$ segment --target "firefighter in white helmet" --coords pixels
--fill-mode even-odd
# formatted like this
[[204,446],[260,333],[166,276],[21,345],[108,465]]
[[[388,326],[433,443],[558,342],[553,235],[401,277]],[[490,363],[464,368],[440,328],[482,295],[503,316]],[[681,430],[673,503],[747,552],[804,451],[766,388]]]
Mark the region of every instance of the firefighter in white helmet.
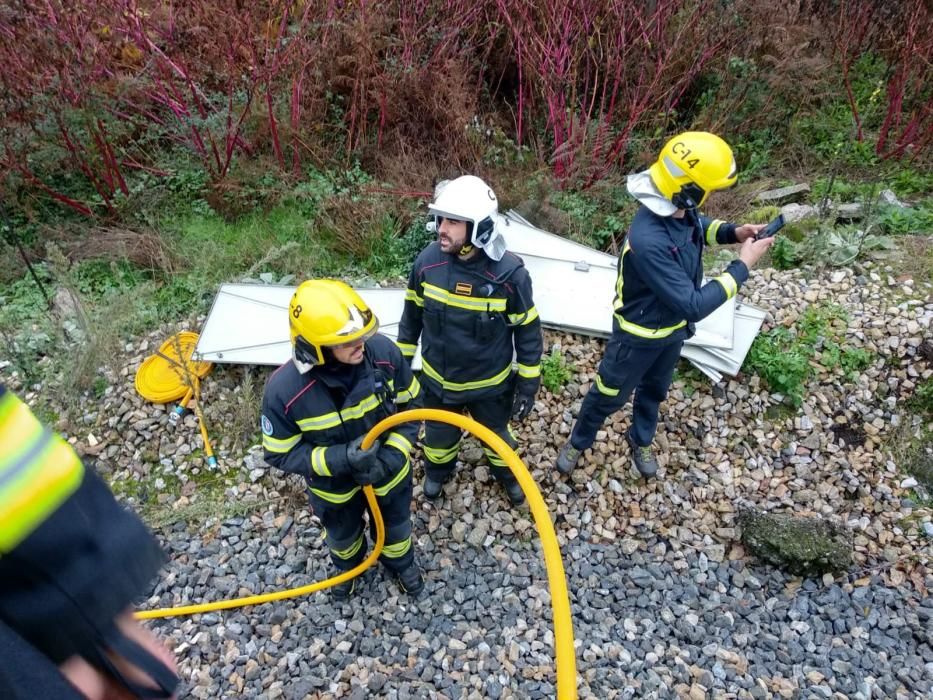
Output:
[[[375,424],[387,416],[418,405],[420,385],[392,341],[377,333],[378,321],[361,297],[345,283],[333,280],[309,280],[299,286],[292,297],[288,314],[294,358],[271,375],[264,392],[261,422],[265,460],[276,468],[303,476],[307,484],[311,506],[325,528],[325,537],[335,569],[340,573],[354,568],[366,557],[365,515],[368,507],[360,486],[372,484],[387,528],[381,561],[406,592],[417,597],[425,585],[415,558],[410,515],[412,479],[409,455],[418,427],[411,422],[400,425],[366,451],[361,448],[362,438]],[[356,578],[331,589],[335,599],[345,600],[353,593]]]
[[[540,383],[542,340],[539,317],[533,301],[531,279],[520,258],[507,251],[498,224],[498,201],[492,189],[477,176],[462,176],[439,186],[430,207],[438,238],[419,254],[411,271],[397,342],[406,358],[413,358],[420,337],[425,407],[466,412],[514,447],[518,444],[509,424],[510,416],[522,421],[531,412]],[[436,499],[455,470],[462,435],[460,429],[443,423],[427,422],[423,442],[425,461],[424,495]],[[502,459],[493,450],[485,449],[494,477],[502,484],[512,505],[523,503],[524,493]]]
[[[619,259],[614,307],[613,330],[594,382],[584,400],[569,440],[559,452],[556,465],[559,473],[570,474],[584,451],[590,447],[607,416],[622,408],[634,390],[632,425],[627,436],[635,469],[646,479],[656,476],[658,465],[651,447],[657,424],[659,405],[665,399],[684,340],[694,334],[694,324],[734,296],[752,268],[774,240],[769,238],[756,242],[755,235],[764,225],[737,225],[704,216],[698,212],[711,192],[731,187],[736,181],[736,166],[730,146],[721,138],[708,132],[685,132],[669,140],[650,169],[628,177],[627,190],[641,203],[625,239]],[[711,244],[743,244],[738,259],[731,262],[722,274],[703,285],[702,249]]]

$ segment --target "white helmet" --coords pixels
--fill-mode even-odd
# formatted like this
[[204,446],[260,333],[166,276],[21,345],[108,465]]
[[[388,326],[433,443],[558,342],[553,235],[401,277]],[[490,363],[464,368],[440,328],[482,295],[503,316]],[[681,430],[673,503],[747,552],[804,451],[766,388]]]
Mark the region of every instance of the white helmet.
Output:
[[466,175],[453,180],[440,182],[435,189],[435,201],[429,205],[429,212],[435,217],[440,217],[467,222],[472,244],[484,250],[487,256],[496,261],[500,260],[506,252],[506,243],[497,226],[498,212],[498,202],[495,193],[485,182],[476,176]]

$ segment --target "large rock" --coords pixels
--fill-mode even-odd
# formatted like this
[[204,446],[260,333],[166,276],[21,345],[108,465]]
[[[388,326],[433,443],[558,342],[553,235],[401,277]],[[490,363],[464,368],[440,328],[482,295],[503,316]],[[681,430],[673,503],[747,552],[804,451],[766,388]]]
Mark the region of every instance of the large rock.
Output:
[[749,509],[739,513],[739,523],[742,529],[741,539],[750,552],[759,558],[789,573],[802,576],[819,576],[825,573],[845,571],[851,564],[853,555],[853,542],[851,533],[846,527],[816,518],[759,512]]
[[819,212],[817,207],[810,205],[793,203],[789,203],[781,207],[781,214],[784,215],[786,221],[790,223],[803,220],[803,219],[817,217]]
[[766,204],[780,205],[785,203],[798,201],[810,192],[810,186],[806,183],[801,183],[772,190],[768,190],[760,193],[755,197],[756,201]]
[[859,220],[863,218],[864,212],[862,204],[857,202],[840,204],[836,206],[835,211],[836,221],[841,222],[845,222]]

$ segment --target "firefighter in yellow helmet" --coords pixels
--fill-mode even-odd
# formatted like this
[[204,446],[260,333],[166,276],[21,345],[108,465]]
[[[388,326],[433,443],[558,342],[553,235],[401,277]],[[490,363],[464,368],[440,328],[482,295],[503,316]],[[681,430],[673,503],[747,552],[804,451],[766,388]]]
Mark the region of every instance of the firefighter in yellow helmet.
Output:
[[[386,541],[380,560],[407,593],[416,597],[424,588],[424,578],[415,560],[410,513],[412,478],[409,454],[417,435],[417,424],[405,423],[366,450],[361,449],[362,438],[376,423],[390,414],[419,405],[420,386],[394,342],[378,333],[378,321],[361,297],[345,283],[332,280],[309,280],[297,287],[288,309],[293,358],[271,375],[264,392],[261,421],[265,460],[274,467],[303,476],[307,484],[312,509],[323,524],[333,564],[339,572],[350,570],[364,559],[368,548],[364,528],[367,505],[360,486],[373,485],[386,526]],[[355,579],[331,589],[336,600],[346,600],[354,590]]]
[[[560,473],[570,474],[583,452],[595,442],[597,432],[608,416],[623,407],[634,390],[632,425],[627,436],[636,470],[647,479],[656,475],[658,465],[651,446],[656,429],[659,406],[666,396],[684,340],[694,334],[694,325],[735,295],[751,269],[774,241],[770,237],[756,242],[755,235],[764,225],[736,225],[702,215],[699,210],[712,192],[730,187],[736,182],[736,166],[730,146],[721,138],[708,132],[686,132],[670,138],[649,170],[628,176],[627,189],[641,203],[625,239],[619,258],[612,333],[594,383],[585,397],[569,440],[559,453],[556,466]],[[742,243],[738,259],[731,262],[722,274],[703,285],[702,253],[705,245]]]

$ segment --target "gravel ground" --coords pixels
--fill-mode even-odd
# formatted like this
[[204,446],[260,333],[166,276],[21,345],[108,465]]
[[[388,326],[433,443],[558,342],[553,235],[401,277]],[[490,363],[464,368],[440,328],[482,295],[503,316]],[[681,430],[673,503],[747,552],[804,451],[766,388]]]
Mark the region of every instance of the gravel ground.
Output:
[[[922,431],[903,406],[919,381],[932,375],[933,285],[897,279],[881,267],[860,271],[756,271],[743,296],[771,312],[766,327],[792,324],[808,305],[832,301],[848,310],[847,344],[873,353],[872,365],[849,381],[840,373],[816,372],[799,409],[787,411],[753,374],[717,386],[688,377],[678,378],[665,405],[657,442],[661,450],[661,479],[646,485],[633,476],[623,438],[629,413],[616,414],[570,480],[557,480],[551,467],[593,376],[604,344],[595,339],[549,332],[546,338],[576,364],[575,380],[556,396],[545,391],[520,433],[524,456],[554,516],[571,593],[581,698],[920,698],[933,696],[933,590],[931,501],[898,461],[897,446]],[[474,444],[462,452],[463,466],[438,504],[426,503],[416,485],[414,528],[428,582],[426,595],[412,602],[376,568],[367,573],[360,593],[348,604],[334,604],[326,593],[234,611],[152,622],[179,654],[186,697],[489,698],[554,697],[555,679],[550,597],[536,532],[527,507],[509,510]],[[327,576],[327,559],[319,525],[303,504],[300,483],[266,471],[257,448],[238,451],[220,444],[220,472],[228,482],[226,501],[255,505],[244,515],[186,520],[158,530],[172,558],[142,608],[204,601],[307,584]],[[150,500],[186,514],[198,501],[205,468],[192,418],[170,432],[164,407],[146,405],[132,392],[132,372],[165,334],[131,345],[123,372],[86,421],[94,439],[82,435],[72,438],[118,485],[148,478]],[[740,545],[735,515],[741,503],[769,511],[822,516],[846,523],[854,531],[854,564],[848,573],[801,580],[754,561]],[[213,426],[228,420],[241,388],[234,370],[216,370],[205,383],[204,410]]]

